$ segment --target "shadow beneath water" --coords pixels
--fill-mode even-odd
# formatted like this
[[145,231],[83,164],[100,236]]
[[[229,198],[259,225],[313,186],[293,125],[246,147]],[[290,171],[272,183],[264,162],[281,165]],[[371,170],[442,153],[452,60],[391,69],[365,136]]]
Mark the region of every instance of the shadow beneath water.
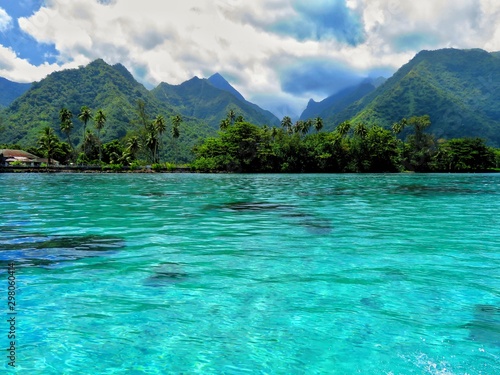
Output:
[[124,241],[118,237],[97,235],[75,236],[47,235],[36,233],[24,233],[13,230],[0,230],[1,237],[0,242],[0,265],[4,266],[14,261],[17,267],[43,266],[49,266],[57,263],[91,257],[101,256],[106,253],[115,252],[124,247]]

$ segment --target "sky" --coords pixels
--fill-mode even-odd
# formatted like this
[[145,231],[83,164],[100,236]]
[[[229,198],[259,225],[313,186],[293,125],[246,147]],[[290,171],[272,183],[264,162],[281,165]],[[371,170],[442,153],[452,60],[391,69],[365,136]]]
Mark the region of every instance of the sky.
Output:
[[39,81],[52,72],[84,65],[100,57],[110,64],[120,63],[127,67],[138,81],[151,89],[161,82],[179,84],[195,76],[206,78],[217,72],[224,76],[246,99],[274,112],[278,117],[299,115],[312,97],[316,102],[367,78],[388,77],[423,49],[432,50],[443,48],[480,48],[490,51],[500,51],[500,0],[209,0],[0,0],[0,76],[16,82]]

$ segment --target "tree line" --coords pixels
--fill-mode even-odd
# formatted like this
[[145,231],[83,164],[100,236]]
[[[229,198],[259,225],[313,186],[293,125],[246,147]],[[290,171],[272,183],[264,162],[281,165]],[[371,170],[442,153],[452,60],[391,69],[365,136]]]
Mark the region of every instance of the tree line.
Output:
[[[147,113],[144,101],[138,100],[136,109],[139,126],[135,128],[121,140],[113,140],[107,143],[102,143],[102,132],[106,125],[107,115],[101,108],[94,113],[88,106],[82,106],[80,112],[76,117],[83,123],[83,140],[79,145],[75,145],[71,138],[74,129],[73,114],[68,108],[62,108],[59,112],[59,131],[66,136],[66,141],[61,141],[53,127],[48,126],[44,128],[40,135],[36,146],[29,146],[26,150],[36,155],[46,157],[50,165],[53,159],[65,164],[88,165],[98,165],[111,164],[128,166],[134,164],[160,164],[161,150],[164,143],[163,136],[167,129],[167,121],[164,116],[159,114],[152,121]],[[175,142],[180,136],[180,127],[183,120],[180,115],[174,115],[169,119],[172,125],[171,134]],[[93,120],[94,132],[87,126]],[[176,141],[172,147],[177,148]]]
[[[401,120],[393,125],[391,130],[375,125],[367,125],[363,123],[353,124],[347,121],[340,124],[331,132],[322,132],[323,120],[319,118],[293,123],[290,117],[284,117],[280,127],[260,127],[237,118],[229,112],[227,118],[222,121],[219,134],[215,137],[210,137],[194,149],[196,158],[192,165],[194,170],[217,172],[319,172],[334,173],[361,172],[370,173],[407,171],[424,172],[460,172],[487,171],[499,166],[500,151],[486,146],[481,138],[464,138],[448,140],[439,140],[424,131],[431,125],[430,116],[419,116]],[[405,129],[408,134],[404,139],[400,139],[399,135]]]
[[[462,138],[447,140],[437,139],[425,130],[431,125],[430,116],[416,116],[394,123],[391,129],[360,123],[342,122],[331,132],[323,132],[323,120],[319,117],[294,123],[289,116],[284,116],[280,127],[258,126],[250,123],[230,108],[225,119],[221,120],[217,135],[203,139],[193,150],[194,160],[190,166],[192,170],[203,172],[261,172],[368,173],[412,171],[419,172],[464,172],[487,171],[500,167],[500,150],[488,147],[481,138]],[[72,134],[74,129],[73,114],[66,107],[59,111],[59,131],[66,136],[66,141],[61,141],[52,127],[43,128],[36,147],[30,147],[26,150],[49,159],[49,165],[53,158],[64,164],[137,166],[149,164],[161,167],[161,155],[165,148],[164,134],[167,130],[167,121],[163,115],[149,116],[144,101],[138,100],[136,110],[137,122],[130,132],[120,140],[102,143],[102,134],[108,118],[102,109],[94,112],[86,106],[81,107],[80,113],[76,116],[83,125],[83,141],[78,145],[73,145]],[[176,155],[178,151],[179,128],[183,120],[180,115],[174,115],[169,118],[172,139],[171,154]],[[94,126],[91,130],[88,125],[92,120]]]

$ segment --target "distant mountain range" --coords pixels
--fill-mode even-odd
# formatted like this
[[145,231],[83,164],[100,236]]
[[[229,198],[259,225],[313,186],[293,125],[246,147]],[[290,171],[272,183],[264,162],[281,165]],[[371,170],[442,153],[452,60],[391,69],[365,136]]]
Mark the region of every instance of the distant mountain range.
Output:
[[[260,125],[279,126],[280,120],[271,113],[248,101],[218,73],[207,79],[193,78],[179,85],[162,83],[150,91],[137,81],[124,66],[119,64],[112,66],[99,59],[84,67],[52,73],[41,81],[30,84],[18,84],[0,78],[0,106],[6,106],[0,113],[0,143],[16,142],[26,145],[34,145],[42,127],[49,125],[58,130],[59,125],[58,112],[63,107],[68,107],[75,115],[74,141],[80,142],[82,125],[76,117],[82,105],[86,105],[95,110],[102,108],[108,115],[108,122],[104,131],[104,141],[121,138],[138,125],[137,100],[143,100],[151,117],[161,114],[167,118],[175,114],[181,114],[184,119],[184,134],[189,140],[186,146],[193,144],[197,139],[214,133],[230,108],[250,122]],[[491,145],[500,146],[500,52],[489,53],[478,49],[466,50],[444,49],[435,51],[422,51],[400,69],[389,79],[365,80],[352,87],[347,88],[319,102],[311,100],[300,119],[323,117],[326,131],[334,129],[341,121],[375,123],[387,128],[404,117],[430,115],[432,124],[429,130],[442,139],[468,136],[485,138]]]
[[301,120],[306,120],[312,118],[320,117],[326,119],[331,117],[347,108],[350,105],[372,92],[375,91],[377,87],[384,83],[386,79],[381,77],[376,80],[366,79],[359,84],[346,88],[331,96],[319,102],[316,102],[311,99],[306,108],[300,117]]
[[261,125],[280,125],[280,120],[270,112],[262,109],[256,105],[245,100],[241,94],[235,89],[220,75],[216,74],[208,79],[202,79],[195,77],[179,85],[170,85],[166,83],[162,83],[154,89],[152,91],[153,96],[160,101],[171,106],[178,112],[183,115],[204,120],[211,128],[217,128],[230,109],[233,109],[237,115],[242,115],[247,121]]
[[197,138],[213,134],[218,128],[221,120],[225,118],[229,109],[233,109],[237,115],[241,115],[248,121],[261,125],[279,125],[279,119],[269,112],[247,101],[221,75],[216,74],[208,79],[195,78],[176,86],[162,83],[150,91],[134,79],[130,72],[121,64],[111,66],[100,58],[84,67],[55,72],[40,81],[27,86],[25,92],[19,92],[19,88],[14,82],[10,87],[18,90],[9,89],[9,99],[4,101],[7,106],[2,112],[0,121],[0,143],[18,143],[22,145],[34,145],[42,128],[48,125],[53,127],[62,136],[59,130],[59,110],[66,106],[74,115],[74,122],[73,140],[77,143],[81,142],[83,131],[83,124],[76,118],[83,104],[94,110],[103,109],[108,119],[102,135],[104,141],[121,138],[138,125],[137,104],[138,100],[144,100],[148,114],[152,118],[159,114],[167,118],[175,114],[181,114],[186,125],[183,134],[189,138],[191,145]]
[[0,108],[9,106],[12,102],[26,92],[31,87],[31,83],[18,83],[10,81],[4,78],[0,77]]
[[311,102],[301,117],[306,118],[322,115],[326,130],[330,130],[343,121],[374,123],[387,127],[404,117],[418,116],[426,114],[430,115],[432,124],[428,131],[441,138],[472,137],[481,137],[487,140],[491,145],[500,146],[500,52],[491,53],[478,49],[467,50],[445,49],[434,51],[421,51],[408,63],[399,69],[391,78],[375,89],[366,83],[342,91],[319,103]]

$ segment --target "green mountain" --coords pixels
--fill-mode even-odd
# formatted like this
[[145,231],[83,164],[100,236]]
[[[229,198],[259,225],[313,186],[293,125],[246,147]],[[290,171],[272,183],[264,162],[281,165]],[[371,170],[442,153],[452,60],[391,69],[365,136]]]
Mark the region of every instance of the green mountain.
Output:
[[244,102],[245,100],[243,96],[231,85],[230,85],[228,81],[218,73],[215,73],[215,74],[208,78],[208,81],[215,87],[228,92],[232,94],[241,101]]
[[13,82],[4,78],[0,77],[0,108],[9,106],[13,101],[19,97],[24,93],[31,87],[31,83],[19,83]]
[[[141,128],[137,104],[139,100],[143,101],[150,120],[161,114],[167,121],[167,130],[171,124],[169,120],[173,115],[181,114],[183,119],[181,127],[181,137],[175,142],[176,156],[182,160],[188,160],[192,146],[202,138],[215,134],[221,120],[225,118],[228,110],[232,109],[247,120],[259,124],[279,125],[279,121],[274,115],[247,101],[220,75],[214,75],[209,80],[194,78],[178,86],[169,85],[165,83],[150,91],[136,81],[130,72],[121,64],[112,66],[99,59],[83,67],[56,72],[33,84],[6,108],[0,112],[0,143],[18,143],[23,146],[31,146],[35,145],[43,128],[48,125],[54,128],[61,139],[67,139],[60,131],[59,110],[64,107],[69,109],[73,114],[74,127],[71,137],[73,145],[81,144],[83,136],[83,124],[77,117],[82,106],[88,106],[94,112],[102,108],[108,119],[101,135],[104,142],[122,138],[128,133]],[[169,155],[169,145],[173,145],[169,129],[165,135],[166,146],[162,149],[165,157]],[[91,120],[87,125],[87,129],[95,128]]]
[[418,116],[426,114],[430,114],[432,125],[428,130],[441,138],[470,137],[483,137],[492,145],[500,146],[500,79],[500,60],[497,55],[479,49],[467,50],[444,49],[435,51],[421,51],[408,63],[399,69],[393,76],[375,90],[344,109],[324,118],[326,130],[333,129],[340,122],[351,119],[355,122],[375,123],[387,127],[404,117]]
[[195,77],[179,85],[171,85],[166,83],[162,83],[152,90],[152,93],[160,102],[167,103],[184,116],[189,116],[204,120],[212,129],[218,129],[221,120],[226,117],[227,113],[230,109],[234,110],[237,116],[241,115],[248,121],[258,125],[279,125],[279,119],[270,112],[262,109],[256,105],[247,101],[219,75],[208,79],[202,79]]
[[329,118],[342,111],[350,105],[359,100],[376,89],[375,83],[371,80],[365,80],[359,84],[346,88],[331,96],[319,102],[317,102],[312,99],[308,103],[307,107],[300,116],[300,120],[305,120],[319,117],[324,118]]
[[[99,59],[84,67],[52,73],[39,82],[35,82],[29,90],[11,104],[3,113],[5,129],[0,138],[0,143],[17,142],[23,145],[31,145],[35,144],[42,128],[48,125],[52,127],[62,136],[59,130],[59,112],[61,108],[66,107],[74,114],[73,143],[80,143],[83,133],[83,123],[76,118],[81,108],[84,104],[94,110],[103,109],[107,116],[107,122],[103,132],[104,141],[120,138],[124,136],[137,118],[136,109],[138,100],[143,100],[151,114],[162,114],[167,117],[175,112],[164,103],[159,103],[142,84],[138,83],[122,65],[111,66]],[[89,122],[88,127],[92,128],[93,124]]]

